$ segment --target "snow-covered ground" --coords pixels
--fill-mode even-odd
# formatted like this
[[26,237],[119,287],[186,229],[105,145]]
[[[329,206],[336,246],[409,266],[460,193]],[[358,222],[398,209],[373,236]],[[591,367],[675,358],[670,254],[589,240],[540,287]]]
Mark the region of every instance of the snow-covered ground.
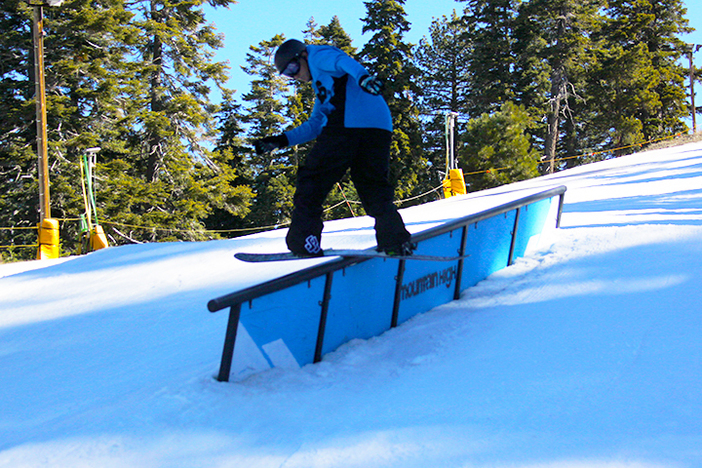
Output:
[[[559,184],[568,185],[562,226],[549,246],[465,291],[461,299],[416,317],[375,339],[354,341],[301,370],[273,369],[234,384],[214,381],[218,369],[227,315],[206,313],[207,300],[292,268],[296,262],[251,267],[232,260],[233,250],[281,249],[281,231],[229,241],[140,245],[111,248],[78,258],[0,265],[0,467],[518,467],[523,468],[702,467],[702,143],[625,157],[498,189],[489,193]],[[327,223],[327,241],[373,245],[367,219]],[[436,205],[403,211],[411,227],[435,210]]]

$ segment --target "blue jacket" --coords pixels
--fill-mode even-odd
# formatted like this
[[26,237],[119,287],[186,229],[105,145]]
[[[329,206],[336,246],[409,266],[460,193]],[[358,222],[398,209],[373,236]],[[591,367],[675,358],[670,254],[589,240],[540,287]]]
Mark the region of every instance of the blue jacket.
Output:
[[392,131],[392,118],[387,104],[382,96],[369,94],[361,89],[358,83],[359,78],[369,73],[363,66],[339,49],[329,46],[307,45],[306,49],[308,54],[307,61],[312,79],[312,84],[316,97],[313,110],[308,120],[299,126],[285,133],[290,145],[302,144],[316,138],[325,127],[354,128],[374,128]]

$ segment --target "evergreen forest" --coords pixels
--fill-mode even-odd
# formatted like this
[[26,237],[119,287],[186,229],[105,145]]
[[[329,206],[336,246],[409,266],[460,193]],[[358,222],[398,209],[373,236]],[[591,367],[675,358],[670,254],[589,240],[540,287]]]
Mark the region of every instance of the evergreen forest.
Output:
[[[241,94],[227,88],[229,66],[213,58],[225,40],[205,14],[237,2],[228,0],[68,0],[59,8],[43,7],[49,175],[52,218],[60,220],[62,256],[80,252],[81,217],[86,211],[80,162],[87,148],[100,148],[93,170],[96,213],[111,245],[172,241],[197,241],[233,237],[286,226],[290,216],[297,168],[311,148],[309,143],[257,157],[251,144],[255,139],[280,133],[305,121],[314,103],[311,85],[295,83],[277,74],[271,56],[286,38],[281,33],[250,45],[245,63],[238,64],[250,78],[250,87]],[[455,152],[469,191],[481,190],[632,152],[652,142],[687,131],[690,68],[685,65],[691,47],[679,38],[690,30],[682,0],[462,0],[452,14],[436,19],[417,45],[405,39],[410,27],[402,0],[367,0],[362,39],[349,37],[336,16],[323,26],[311,18],[297,36],[312,44],[329,44],[346,51],[385,83],[383,93],[395,119],[390,171],[401,208],[441,198],[447,152],[446,124],[449,113],[457,114]],[[0,257],[3,261],[35,258],[39,215],[34,49],[32,31],[34,7],[25,0],[3,0],[0,15]],[[344,179],[328,197],[325,217],[332,219],[364,215],[351,182]]]

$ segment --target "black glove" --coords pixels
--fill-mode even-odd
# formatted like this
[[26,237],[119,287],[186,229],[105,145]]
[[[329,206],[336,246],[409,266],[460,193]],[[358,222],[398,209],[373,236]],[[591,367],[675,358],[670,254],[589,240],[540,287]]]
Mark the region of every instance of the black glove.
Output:
[[284,134],[276,135],[259,139],[254,141],[254,145],[256,154],[261,155],[266,154],[274,150],[278,149],[282,147],[288,146],[289,142],[287,136]]
[[365,91],[373,95],[377,95],[381,92],[384,87],[383,82],[378,78],[374,76],[369,75],[365,75],[360,77],[358,82],[360,87]]

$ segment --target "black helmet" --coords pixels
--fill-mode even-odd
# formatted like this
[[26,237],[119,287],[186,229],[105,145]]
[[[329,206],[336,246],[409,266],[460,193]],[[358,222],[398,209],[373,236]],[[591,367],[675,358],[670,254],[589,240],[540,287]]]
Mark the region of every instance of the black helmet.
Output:
[[281,44],[275,54],[274,63],[279,73],[283,72],[290,61],[299,56],[304,51],[306,47],[304,43],[295,39],[290,39]]

